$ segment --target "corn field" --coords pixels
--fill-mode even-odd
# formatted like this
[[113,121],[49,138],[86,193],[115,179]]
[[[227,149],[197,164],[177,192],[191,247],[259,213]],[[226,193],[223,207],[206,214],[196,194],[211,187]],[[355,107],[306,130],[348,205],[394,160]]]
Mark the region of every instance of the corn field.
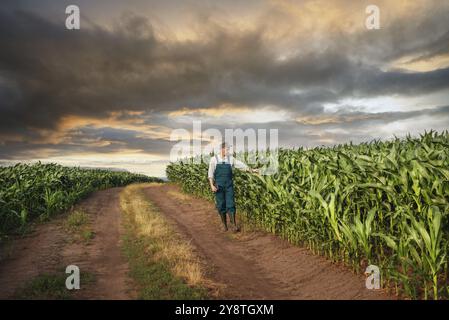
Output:
[[[237,210],[251,223],[265,230],[279,235],[296,244],[307,246],[315,253],[324,255],[333,261],[339,261],[351,266],[356,272],[364,272],[367,266],[373,264],[380,268],[383,287],[394,291],[400,296],[418,299],[440,299],[449,297],[448,274],[449,225],[449,132],[437,133],[432,131],[415,138],[396,139],[389,141],[374,141],[357,145],[349,144],[326,148],[320,147],[308,150],[300,149],[279,149],[279,172],[271,176],[262,176],[235,170],[235,183]],[[213,200],[213,195],[208,184],[207,171],[209,157],[203,157],[203,163],[194,163],[192,158],[169,164],[166,174],[170,180],[181,184],[184,191]],[[241,154],[245,158],[250,156],[258,158],[258,154]]]
[[20,164],[9,167],[0,167],[0,239],[9,233],[22,227],[35,218],[45,219],[56,213],[63,211],[88,194],[96,190],[125,185],[136,182],[151,182],[160,179],[124,172],[116,172],[106,170],[71,168],[53,164],[37,164],[32,165]]

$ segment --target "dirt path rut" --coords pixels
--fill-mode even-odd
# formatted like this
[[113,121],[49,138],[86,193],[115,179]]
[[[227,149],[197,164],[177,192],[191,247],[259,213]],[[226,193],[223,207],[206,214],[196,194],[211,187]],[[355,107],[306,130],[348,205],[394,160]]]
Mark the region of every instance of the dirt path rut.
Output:
[[120,246],[121,230],[121,213],[119,203],[119,194],[122,188],[115,188],[96,192],[75,207],[88,213],[90,224],[95,236],[88,245],[71,241],[63,227],[63,223],[67,215],[62,215],[47,223],[36,226],[35,231],[23,238],[14,240],[4,251],[0,263],[0,299],[14,298],[16,291],[32,278],[44,273],[60,272],[68,265],[77,265],[82,273],[86,271],[94,276],[94,282],[85,286],[81,282],[81,290],[73,296],[79,299],[130,299],[135,298],[134,286],[128,276],[128,266],[121,254]]
[[[207,201],[183,195],[177,186],[170,184],[156,184],[145,187],[144,191],[148,198],[173,225],[186,240],[190,241],[206,266],[206,277],[216,283],[220,289],[219,298],[230,299],[388,299],[393,298],[380,291],[373,291],[365,288],[365,280],[363,276],[355,275],[346,268],[331,263],[325,259],[311,254],[308,250],[294,246],[273,235],[254,232],[235,234],[221,232],[218,218],[213,204]],[[81,272],[87,271],[95,275],[95,282],[76,293],[75,298],[86,299],[134,299],[137,295],[134,284],[128,276],[129,269],[126,260],[121,254],[120,241],[122,233],[119,195],[122,188],[115,188],[96,192],[75,207],[88,213],[91,226],[95,236],[88,245],[68,240],[67,234],[63,227],[63,223],[68,214],[62,215],[47,223],[37,226],[34,232],[23,238],[17,239],[7,248],[3,247],[0,253],[0,299],[13,298],[16,291],[27,281],[40,274],[53,272],[71,264],[79,265]]]
[[212,203],[201,199],[183,196],[177,186],[170,184],[147,187],[145,191],[148,197],[159,209],[164,215],[170,219],[187,240],[191,242],[210,267],[207,276],[224,285],[223,298],[238,299],[391,299],[385,293],[366,289],[364,277],[354,274],[346,268],[333,264],[325,259],[311,254],[308,250],[294,246],[275,236],[261,233],[254,233],[233,235],[221,232],[219,226],[219,219]]

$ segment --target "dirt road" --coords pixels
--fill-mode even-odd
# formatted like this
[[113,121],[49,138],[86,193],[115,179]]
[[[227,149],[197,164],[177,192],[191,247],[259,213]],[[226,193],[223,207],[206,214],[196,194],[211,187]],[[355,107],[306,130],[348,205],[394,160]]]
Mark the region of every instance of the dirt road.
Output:
[[123,188],[115,188],[96,192],[80,203],[77,207],[89,214],[90,225],[95,236],[88,245],[71,241],[63,227],[63,222],[67,215],[62,215],[47,223],[36,226],[35,231],[23,238],[15,240],[3,250],[2,261],[0,261],[0,299],[13,298],[16,291],[29,280],[43,273],[61,272],[68,265],[75,265],[79,267],[81,273],[86,272],[95,276],[95,282],[91,285],[84,286],[81,282],[81,290],[75,294],[75,298],[82,299],[132,299],[136,295],[131,281],[128,276],[128,266],[121,254],[120,246],[121,224],[121,214],[118,195]]
[[208,275],[211,279],[225,285],[223,292],[223,298],[242,299],[390,299],[384,293],[365,289],[365,277],[354,274],[345,267],[340,267],[319,256],[312,255],[308,250],[293,246],[276,236],[260,233],[253,233],[234,236],[220,231],[219,220],[213,204],[205,200],[182,196],[178,187],[170,184],[159,186],[151,186],[146,189],[146,194],[165,216],[170,219],[187,240],[191,241],[194,246],[210,268]]
[[[346,268],[335,265],[323,258],[311,254],[308,250],[293,246],[277,237],[263,233],[248,233],[234,234],[220,232],[219,221],[213,204],[207,201],[183,195],[177,186],[170,184],[147,186],[144,191],[147,197],[173,225],[184,238],[192,243],[195,250],[207,266],[206,277],[220,288],[220,298],[231,299],[390,299],[385,293],[366,290],[364,276],[355,275]],[[128,275],[128,265],[121,253],[120,242],[122,233],[119,200],[120,187],[107,190],[96,192],[76,206],[89,214],[90,223],[95,236],[88,245],[68,240],[66,232],[63,227],[63,222],[67,215],[63,215],[47,223],[37,226],[34,232],[25,237],[14,241],[0,253],[0,299],[12,298],[15,291],[27,281],[44,272],[53,272],[72,263],[80,267],[81,272],[86,271],[95,275],[95,282],[79,291],[74,298],[87,299],[132,299],[137,297],[135,286]]]

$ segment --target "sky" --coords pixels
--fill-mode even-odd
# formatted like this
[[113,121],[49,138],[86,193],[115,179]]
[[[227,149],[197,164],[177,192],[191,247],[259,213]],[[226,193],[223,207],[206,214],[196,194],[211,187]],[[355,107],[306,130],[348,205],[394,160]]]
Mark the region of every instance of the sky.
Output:
[[[191,132],[193,121],[201,121],[202,129],[277,129],[280,147],[311,147],[415,135],[428,130],[445,131],[449,126],[449,1],[429,0],[353,0],[268,0],[226,1],[186,0],[180,1],[144,0],[85,0],[81,1],[41,0],[3,0],[0,9],[0,164],[28,161],[56,162],[65,165],[110,167],[163,177],[175,141],[170,140],[173,130],[185,129]],[[65,7],[76,4],[81,12],[81,30],[67,30]],[[366,6],[376,4],[380,11],[380,29],[366,29]]]

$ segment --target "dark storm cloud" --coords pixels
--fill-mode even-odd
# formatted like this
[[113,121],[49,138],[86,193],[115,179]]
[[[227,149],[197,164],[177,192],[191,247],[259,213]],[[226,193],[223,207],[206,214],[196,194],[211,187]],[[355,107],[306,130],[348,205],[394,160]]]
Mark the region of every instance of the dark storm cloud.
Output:
[[107,128],[101,128],[83,127],[83,128],[67,132],[64,140],[56,144],[52,143],[31,143],[26,141],[12,142],[6,142],[4,146],[0,147],[0,159],[27,159],[34,158],[35,153],[44,150],[45,157],[66,156],[76,153],[89,154],[89,153],[104,154],[139,150],[150,153],[153,155],[164,156],[169,154],[171,148],[175,142],[173,142],[163,139],[140,137],[138,131]]
[[[280,140],[280,146],[286,147],[291,146],[303,146],[310,147],[323,144],[336,144],[349,141],[360,142],[379,138],[376,134],[376,130],[380,127],[413,119],[419,122],[422,117],[429,117],[435,119],[449,119],[449,106],[441,106],[436,108],[412,111],[371,113],[358,111],[351,112],[341,111],[325,115],[321,114],[305,119],[301,118],[284,121],[273,121],[261,123],[250,122],[242,124],[225,123],[221,124],[214,123],[214,124],[203,121],[201,125],[201,130],[216,129],[224,136],[227,129],[240,129],[245,132],[249,129],[255,132],[260,129],[265,129],[268,135],[270,129],[277,129]],[[192,123],[188,121],[176,123],[177,128],[192,131]],[[171,125],[170,120],[161,118],[160,123],[164,125]],[[323,137],[327,137],[331,142],[322,143]],[[335,129],[341,132],[334,132]]]
[[1,77],[6,84],[1,88],[2,106],[2,128],[30,125],[51,127],[61,115],[69,114],[105,116],[105,112],[127,108],[138,110],[146,109],[167,110],[183,107],[205,107],[227,102],[255,105],[266,103],[295,108],[302,99],[321,102],[316,96],[306,97],[310,94],[295,96],[288,93],[291,88],[299,87],[304,89],[322,87],[338,92],[362,91],[371,94],[426,92],[448,87],[448,70],[420,74],[390,73],[358,65],[350,59],[349,48],[338,46],[320,53],[301,54],[284,62],[277,61],[262,38],[262,30],[240,34],[230,34],[216,26],[205,42],[193,42],[168,44],[155,38],[150,22],[142,17],[129,15],[122,18],[115,31],[110,32],[98,27],[70,33],[62,26],[23,12],[8,12],[2,9],[0,19],[1,36],[2,49],[0,53]]
[[[239,125],[225,124],[210,124],[203,122],[201,130],[214,129],[219,130],[224,137],[225,129],[233,129],[250,130],[266,129],[269,135],[269,129],[277,129],[281,138],[280,147],[298,146],[311,147],[318,145],[327,145],[347,141],[360,142],[367,141],[380,137],[366,132],[366,128],[375,128],[379,125],[384,125],[409,119],[418,119],[423,116],[438,118],[449,118],[449,105],[428,110],[421,110],[406,112],[384,112],[380,113],[348,112],[344,111],[333,113],[330,121],[325,121],[319,124],[312,124],[306,121],[282,121],[263,123],[248,123]],[[32,158],[34,153],[46,149],[45,157],[64,156],[69,156],[74,153],[93,153],[104,154],[120,152],[128,150],[142,150],[156,155],[165,156],[169,154],[172,147],[177,141],[170,141],[163,139],[151,139],[147,137],[142,137],[140,131],[109,128],[96,128],[88,126],[67,132],[68,140],[57,144],[46,143],[42,144],[35,144],[24,141],[20,142],[8,143],[0,150],[0,158],[13,160],[18,158],[23,159]],[[192,130],[192,123],[176,123],[177,129]],[[161,117],[158,121],[162,125],[174,125],[168,119]],[[343,127],[345,132],[336,132],[328,130],[339,129]]]
[[[57,130],[62,117],[69,115],[106,119],[112,111],[129,110],[142,110],[155,115],[144,120],[151,124],[173,126],[170,120],[156,115],[183,108],[214,108],[226,102],[253,108],[269,105],[293,111],[299,115],[319,116],[324,114],[323,104],[338,101],[346,97],[361,96],[366,97],[391,94],[415,96],[449,88],[449,68],[427,72],[381,71],[382,64],[411,53],[423,57],[430,57],[448,52],[448,37],[447,12],[437,12],[412,26],[401,20],[376,33],[360,33],[353,38],[340,34],[331,34],[322,49],[310,48],[302,44],[296,54],[281,60],[264,35],[266,31],[262,25],[248,31],[236,32],[216,24],[204,22],[201,40],[167,41],[157,35],[150,21],[146,17],[130,14],[122,16],[110,30],[91,23],[79,31],[67,31],[62,23],[48,20],[26,11],[18,11],[5,4],[0,11],[0,136],[19,136],[36,141],[39,137],[38,129]],[[112,129],[86,128],[67,132],[69,143],[35,145],[29,142],[8,142],[0,146],[0,157],[7,158],[39,148],[57,150],[111,152],[126,147],[164,153],[171,147],[165,140],[139,138],[136,132]],[[406,114],[390,114],[372,116],[356,113],[348,115],[333,115],[342,119],[356,119],[350,125],[362,125],[369,121],[387,122],[396,117],[401,118]],[[104,146],[95,145],[95,140],[111,142]],[[306,128],[293,121],[296,131]],[[419,116],[412,112],[407,116]],[[247,124],[257,128],[257,124]]]
[[[419,59],[428,58],[443,54],[449,53],[449,29],[447,21],[448,13],[448,5],[440,2],[436,5],[429,0],[429,5],[416,12],[410,12],[402,18],[386,21],[387,25],[374,32],[364,32],[356,34],[351,41],[355,46],[354,48],[359,52],[360,57],[364,57],[365,62],[370,62],[374,64],[396,60],[404,56],[412,56]],[[388,10],[388,6],[380,8],[382,10]]]

